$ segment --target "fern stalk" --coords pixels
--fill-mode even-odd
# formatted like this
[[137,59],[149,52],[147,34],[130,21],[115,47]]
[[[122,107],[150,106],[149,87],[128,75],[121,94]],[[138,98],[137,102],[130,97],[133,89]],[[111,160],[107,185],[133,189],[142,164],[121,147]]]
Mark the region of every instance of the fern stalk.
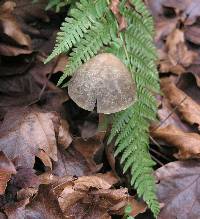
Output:
[[100,51],[104,51],[112,53],[121,59],[121,60],[129,69],[136,84],[137,100],[131,107],[114,115],[114,119],[108,143],[115,139],[115,143],[116,147],[115,156],[121,155],[121,162],[124,167],[124,173],[128,171],[131,173],[131,183],[137,191],[139,197],[143,197],[156,218],[159,212],[159,204],[156,197],[155,190],[155,181],[153,175],[153,167],[155,164],[149,153],[149,125],[152,120],[155,120],[157,107],[155,98],[153,93],[159,92],[158,76],[155,63],[156,57],[156,52],[153,42],[153,21],[142,0],[129,0],[130,7],[126,7],[126,0],[122,0],[119,6],[120,12],[125,18],[128,24],[127,29],[119,33],[119,29],[117,21],[109,8],[109,1],[105,0],[81,0],[70,12],[69,17],[67,17],[61,27],[61,31],[58,33],[55,47],[51,55],[47,58],[46,63],[60,53],[69,53],[69,61],[64,73],[57,84],[61,85],[66,77],[72,75],[79,66],[94,56]]

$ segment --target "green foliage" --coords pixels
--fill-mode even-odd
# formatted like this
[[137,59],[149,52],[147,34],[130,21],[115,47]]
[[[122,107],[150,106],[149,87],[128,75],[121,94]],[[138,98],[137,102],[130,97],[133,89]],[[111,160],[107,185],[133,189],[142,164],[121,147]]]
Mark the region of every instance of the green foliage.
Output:
[[[53,9],[57,12],[59,12],[61,8],[73,3],[75,3],[73,2],[77,0],[49,0],[49,1],[45,9],[46,10]],[[40,0],[33,0],[33,3],[35,3],[39,1]]]
[[72,8],[69,15],[61,26],[61,30],[58,34],[54,50],[51,55],[47,58],[46,63],[59,54],[69,52],[69,61],[64,73],[57,84],[61,85],[66,77],[72,75],[75,70],[82,64],[101,51],[104,51],[112,53],[121,59],[129,69],[136,83],[137,93],[137,100],[132,106],[125,110],[115,114],[109,141],[110,142],[115,139],[116,150],[115,155],[121,154],[121,162],[124,167],[124,172],[130,171],[132,177],[131,183],[137,191],[139,197],[143,197],[146,202],[156,217],[159,212],[159,205],[155,193],[155,181],[153,175],[153,168],[154,163],[151,158],[149,152],[149,135],[148,131],[150,122],[155,119],[157,107],[155,98],[153,93],[159,92],[158,76],[155,63],[156,55],[152,37],[153,33],[153,21],[142,0],[131,0],[128,8],[125,0],[120,1],[120,12],[125,18],[127,22],[127,28],[123,31],[119,31],[118,23],[108,6],[109,0],[81,0],[73,10]]

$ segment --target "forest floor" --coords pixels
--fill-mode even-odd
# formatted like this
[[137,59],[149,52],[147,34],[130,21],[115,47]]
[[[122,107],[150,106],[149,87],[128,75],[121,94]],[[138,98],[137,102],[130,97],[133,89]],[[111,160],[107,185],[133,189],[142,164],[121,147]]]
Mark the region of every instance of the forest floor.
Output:
[[[94,112],[88,112],[78,107],[69,97],[66,89],[58,88],[56,84],[62,73],[67,62],[67,56],[61,55],[44,66],[44,61],[53,49],[56,35],[61,23],[66,15],[65,9],[58,13],[44,10],[47,1],[40,1],[34,4],[29,0],[17,0],[16,2],[6,1],[0,1],[0,167],[0,219],[21,219],[25,218],[44,219],[78,218],[83,219],[94,219],[123,218],[124,208],[128,204],[132,206],[132,211],[130,215],[139,219],[153,218],[145,203],[138,199],[134,190],[128,186],[129,176],[122,174],[119,158],[115,159],[113,154],[114,144],[105,145],[108,133],[98,128],[102,120],[102,116]],[[150,127],[151,142],[150,151],[152,158],[156,161],[155,174],[157,181],[157,192],[159,201],[162,209],[158,219],[195,219],[200,218],[200,189],[200,84],[200,2],[196,0],[162,0],[146,0],[155,20],[155,44],[157,48],[159,58],[157,63],[160,76],[162,95],[158,96],[158,122]]]

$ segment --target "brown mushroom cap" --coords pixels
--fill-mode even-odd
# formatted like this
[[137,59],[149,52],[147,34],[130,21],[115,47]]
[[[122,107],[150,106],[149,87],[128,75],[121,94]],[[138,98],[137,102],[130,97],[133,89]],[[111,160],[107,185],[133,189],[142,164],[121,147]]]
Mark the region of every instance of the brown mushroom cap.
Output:
[[135,92],[135,85],[133,81],[132,77],[130,73],[126,67],[118,58],[111,54],[107,53],[103,53],[98,55],[91,59],[79,68],[74,74],[68,85],[68,91],[69,95],[76,104],[82,108],[90,111],[94,110],[96,102],[97,104],[97,112],[107,114],[118,112],[127,108],[133,103],[136,97]]

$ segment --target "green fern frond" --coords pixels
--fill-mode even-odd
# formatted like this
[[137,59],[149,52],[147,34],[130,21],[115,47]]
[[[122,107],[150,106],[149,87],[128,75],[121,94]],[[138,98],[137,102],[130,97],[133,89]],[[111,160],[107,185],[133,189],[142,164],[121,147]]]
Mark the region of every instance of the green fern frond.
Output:
[[116,19],[110,10],[108,4],[109,0],[80,0],[76,7],[70,11],[70,17],[67,17],[62,25],[61,30],[57,37],[55,47],[52,53],[47,60],[48,62],[57,55],[63,52],[66,53],[70,52],[68,63],[64,72],[58,83],[60,85],[67,76],[71,76],[79,66],[101,51],[113,53],[127,66],[136,84],[137,97],[135,103],[127,109],[113,115],[112,129],[108,141],[108,143],[115,139],[116,150],[115,151],[115,156],[121,155],[121,162],[124,167],[123,169],[124,173],[129,171],[131,175],[131,183],[137,191],[139,197],[143,197],[146,202],[156,217],[159,212],[159,205],[155,193],[155,181],[153,175],[153,167],[155,164],[149,153],[149,123],[156,118],[157,105],[154,94],[159,92],[159,84],[155,61],[157,57],[155,47],[153,44],[153,20],[145,6],[142,0],[130,0],[128,8],[125,0],[121,0],[119,8],[121,13],[125,18],[127,22],[127,28],[123,32],[119,32],[118,24]]
[[108,11],[106,0],[96,0],[94,3],[94,0],[81,0],[79,1],[81,2],[76,4],[77,7],[72,9],[70,12],[70,17],[67,17],[61,26],[60,30],[62,30],[58,33],[57,37],[54,50],[44,63],[48,62],[56,56],[62,53],[67,51],[71,48],[84,37],[84,33],[88,33],[87,32],[92,25],[92,24],[96,23],[97,19],[103,16],[106,11]]
[[92,57],[96,55],[102,47],[107,45],[112,42],[113,33],[116,33],[117,29],[116,28],[115,21],[113,16],[108,17],[110,18],[107,17],[100,22],[96,22],[93,27],[89,30],[85,38],[78,43],[76,45],[73,49],[69,56],[69,63],[66,68],[62,77],[58,80],[58,85],[60,85],[66,77],[72,75],[77,68],[83,63],[87,61]]

